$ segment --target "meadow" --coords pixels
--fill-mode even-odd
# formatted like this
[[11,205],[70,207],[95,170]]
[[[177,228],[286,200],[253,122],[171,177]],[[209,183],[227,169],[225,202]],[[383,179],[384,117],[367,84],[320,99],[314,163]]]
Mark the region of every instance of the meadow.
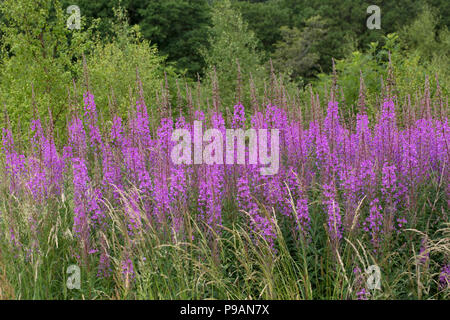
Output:
[[448,97],[450,80],[449,1],[433,0],[378,1],[378,5],[361,0],[76,0],[1,0],[0,13],[0,299],[81,299],[110,300],[144,299],[321,300],[449,300],[450,294],[450,133]]
[[[388,82],[374,106],[367,105],[362,83],[356,116],[344,119],[333,86],[326,97],[326,106],[311,90],[310,101],[302,103],[288,96],[281,82],[273,82],[269,93],[259,99],[252,90],[253,104],[245,107],[238,98],[235,107],[221,107],[218,93],[212,96],[213,105],[207,108],[195,103],[189,91],[186,106],[177,108],[162,102],[147,108],[139,77],[136,77],[140,93],[130,104],[126,120],[117,114],[113,102],[109,106],[110,120],[99,116],[94,96],[86,82],[82,100],[70,105],[66,134],[60,137],[54,128],[50,109],[47,120],[36,116],[20,136],[28,135],[29,139],[15,139],[7,114],[2,132],[0,218],[0,297],[14,299],[448,299],[450,284],[450,227],[448,217],[450,206],[450,128],[447,115],[448,103],[442,97],[438,82],[432,96],[428,80],[415,102],[398,100]],[[245,164],[173,164],[170,154],[176,142],[171,139],[174,129],[185,129],[192,133],[194,120],[206,127],[218,129],[225,136],[225,129],[278,129],[280,134],[280,165],[276,175],[261,175],[261,164],[248,163],[248,144]],[[72,264],[81,268],[80,288],[70,289],[68,269]],[[374,288],[373,277],[380,275],[380,287]]]

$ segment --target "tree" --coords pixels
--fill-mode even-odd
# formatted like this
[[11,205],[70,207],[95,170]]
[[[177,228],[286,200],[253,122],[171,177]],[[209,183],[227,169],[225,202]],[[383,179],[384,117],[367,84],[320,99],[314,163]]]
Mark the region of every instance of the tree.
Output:
[[165,61],[164,57],[159,56],[157,48],[148,41],[143,38],[137,25],[131,26],[128,24],[126,12],[123,8],[114,9],[115,15],[116,16],[112,31],[112,39],[109,41],[98,42],[93,46],[91,54],[86,58],[87,62],[90,89],[91,89],[95,96],[96,103],[100,112],[107,118],[110,116],[109,103],[111,92],[113,89],[117,111],[125,118],[130,107],[129,90],[131,86],[133,92],[136,96],[138,89],[136,85],[136,71],[139,71],[139,76],[142,82],[144,97],[149,107],[152,107],[149,101],[154,101],[155,93],[160,87],[164,71],[173,76],[175,71],[169,66],[164,69],[162,67]]
[[402,28],[400,34],[404,46],[411,50],[417,50],[421,57],[426,60],[431,60],[434,56],[448,53],[449,49],[449,35],[450,35],[446,26],[439,30],[438,29],[439,18],[436,12],[432,8],[425,6],[422,11],[412,23]]
[[[358,49],[365,50],[371,42],[382,42],[385,36],[396,31],[400,28],[414,20],[419,12],[422,4],[431,0],[400,0],[396,1],[376,0],[369,2],[361,0],[324,0],[320,1],[298,0],[282,0],[282,6],[290,9],[292,27],[296,27],[301,30],[308,19],[317,15],[321,16],[326,23],[328,31],[320,40],[317,47],[320,56],[319,64],[325,73],[331,71],[331,64],[332,58],[341,59],[349,55],[354,51]],[[366,21],[368,17],[366,10],[369,5],[378,5],[381,9],[381,30],[371,30],[366,27]],[[433,2],[439,2],[439,0]]]
[[76,4],[80,9],[82,17],[85,19],[85,23],[88,25],[92,24],[95,21],[97,21],[97,29],[103,38],[109,38],[113,35],[112,32],[112,25],[114,21],[114,12],[113,8],[122,7],[128,10],[129,3],[137,2],[134,0],[126,0],[125,2],[120,0],[98,0],[94,1],[90,0],[78,0],[75,2],[72,0],[61,0],[61,5],[64,10],[71,5]]
[[[113,88],[117,101],[117,108],[124,113],[124,109],[129,106],[129,87],[135,88],[136,78],[136,69],[139,69],[144,88],[146,98],[150,100],[163,77],[162,67],[165,58],[158,56],[157,50],[141,37],[138,26],[130,27],[127,22],[125,12],[121,10],[114,10],[116,16],[112,21],[110,38],[102,39],[95,31],[96,24],[86,28],[86,20],[82,14],[81,30],[69,30],[65,24],[69,16],[57,0],[6,0],[0,3],[0,11],[3,16],[1,29],[4,34],[3,39],[0,75],[0,103],[5,104],[15,129],[20,116],[22,122],[27,123],[34,114],[32,96],[32,86],[34,90],[34,104],[40,117],[45,119],[50,109],[56,129],[63,129],[66,124],[66,118],[69,108],[68,93],[70,88],[72,101],[80,104],[85,81],[83,73],[83,54],[86,59],[90,90],[94,93],[99,112],[106,117],[110,116],[108,99]],[[75,80],[76,92],[71,91]],[[171,74],[173,70],[167,67],[166,71]]]
[[293,28],[283,27],[280,29],[282,37],[282,41],[277,42],[276,46],[276,50],[273,56],[275,65],[278,70],[287,72],[291,75],[292,79],[298,79],[299,77],[310,78],[320,69],[318,63],[320,56],[318,49],[318,44],[321,38],[326,32],[324,23],[319,16],[309,18],[306,22],[306,26],[301,30],[295,27]]
[[[241,68],[242,81],[244,88],[248,88],[249,77],[251,73],[256,82],[259,82],[259,88],[265,75],[261,54],[257,51],[258,41],[253,32],[249,30],[239,11],[233,9],[229,0],[215,1],[212,13],[212,19],[213,25],[210,30],[209,49],[203,48],[202,53],[207,65],[205,75],[210,76],[215,68],[219,82],[222,101],[225,108],[235,103],[235,95],[238,76],[237,59]],[[249,90],[244,90],[244,92],[249,92]]]
[[190,76],[196,78],[197,73],[201,72],[205,65],[202,57],[199,52],[198,48],[207,45],[207,34],[210,23],[210,7],[207,0],[159,0],[157,1],[144,1],[143,6],[136,9],[138,14],[139,23],[144,37],[157,44],[160,52],[168,56],[168,60],[174,62],[179,70],[186,70]]
[[47,109],[51,110],[56,123],[60,125],[66,124],[64,114],[67,108],[67,86],[71,84],[71,80],[80,75],[81,69],[77,67],[76,62],[80,60],[83,53],[88,51],[92,44],[92,30],[84,27],[80,30],[71,30],[67,28],[66,21],[69,15],[64,13],[58,0],[5,0],[0,3],[0,11],[3,18],[1,22],[1,30],[3,34],[2,44],[0,78],[0,102],[6,105],[13,124],[16,124],[20,116],[26,122],[33,116],[32,103],[32,85],[34,88],[36,105],[41,116],[47,115]]
[[251,2],[245,1],[240,1],[235,3],[236,7],[240,10],[244,19],[248,24],[249,29],[252,30],[260,41],[260,45],[258,49],[264,50],[268,59],[272,53],[276,50],[274,44],[282,38],[280,28],[283,26],[290,26],[291,11],[290,8],[283,6],[281,0],[270,0],[268,1]]

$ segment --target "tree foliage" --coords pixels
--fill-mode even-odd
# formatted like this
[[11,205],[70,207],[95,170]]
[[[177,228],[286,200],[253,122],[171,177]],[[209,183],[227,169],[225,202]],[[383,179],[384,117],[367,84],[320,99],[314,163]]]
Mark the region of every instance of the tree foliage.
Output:
[[169,61],[174,61],[179,70],[184,70],[188,71],[189,75],[195,77],[197,73],[201,73],[204,66],[204,62],[199,52],[199,47],[207,45],[207,31],[210,24],[210,7],[207,0],[166,0],[164,1],[145,1],[143,6],[138,9],[139,23],[144,37],[157,44],[160,51],[168,56]]
[[320,68],[318,63],[320,56],[317,47],[321,37],[326,33],[325,25],[319,16],[308,18],[306,26],[301,32],[297,27],[289,28],[284,26],[280,29],[282,37],[281,41],[277,42],[276,46],[276,50],[274,54],[274,62],[277,70],[288,72],[294,80],[300,77],[311,78]]
[[81,71],[76,62],[80,61],[83,53],[88,52],[93,42],[91,28],[84,27],[80,30],[69,30],[66,26],[67,16],[63,11],[58,0],[24,0],[19,2],[11,0],[6,0],[0,3],[0,11],[3,17],[1,27],[3,35],[0,77],[0,95],[1,103],[5,105],[13,121],[17,123],[19,117],[29,119],[33,113],[32,106],[32,87],[34,87],[35,102],[41,115],[47,114],[47,110],[51,110],[55,121],[61,123],[65,122],[63,115],[66,107],[67,97],[67,87],[73,79],[78,77]]
[[[164,76],[161,67],[165,59],[157,54],[157,50],[141,37],[138,27],[129,27],[123,10],[116,10],[111,32],[111,39],[102,39],[96,32],[96,24],[87,27],[82,15],[82,29],[67,29],[66,22],[69,16],[57,0],[21,0],[18,6],[16,1],[6,0],[0,4],[0,11],[3,16],[1,28],[3,36],[0,78],[0,102],[6,106],[13,128],[18,128],[19,117],[25,123],[32,117],[48,118],[48,110],[52,113],[54,125],[61,128],[65,126],[70,103],[74,107],[80,104],[83,91],[87,83],[95,95],[100,113],[108,117],[109,98],[114,90],[122,98],[116,101],[116,106],[122,112],[131,103],[127,99],[130,87],[136,96],[136,71],[137,69],[144,84],[145,98],[151,98]],[[83,66],[83,56],[86,56],[87,70]],[[173,69],[169,67],[165,71],[171,75]]]
[[[129,96],[130,90],[134,97],[137,95],[139,89],[136,83],[138,72],[143,88],[144,97],[148,102],[154,99],[156,91],[159,87],[163,78],[164,70],[161,68],[165,61],[163,57],[159,55],[155,45],[151,45],[149,41],[143,39],[138,26],[129,26],[126,15],[126,12],[122,9],[115,9],[116,21],[112,31],[113,37],[111,41],[103,42],[98,42],[92,47],[92,52],[87,58],[87,67],[90,90],[95,94],[96,102],[101,112],[106,116],[110,113],[109,104],[114,102],[116,110],[124,117],[127,111],[132,103]],[[173,74],[173,69],[168,66],[165,69],[166,73]]]
[[250,73],[255,80],[263,79],[265,73],[262,56],[258,51],[258,40],[253,32],[248,27],[238,10],[233,9],[229,0],[223,0],[221,1],[216,1],[213,8],[212,19],[213,25],[210,30],[209,48],[203,48],[202,53],[207,65],[206,74],[211,79],[215,69],[221,87],[220,88],[221,96],[225,97],[224,104],[228,106],[234,102],[234,93],[236,90],[238,75],[237,61],[240,66],[241,81],[244,86],[248,86]]

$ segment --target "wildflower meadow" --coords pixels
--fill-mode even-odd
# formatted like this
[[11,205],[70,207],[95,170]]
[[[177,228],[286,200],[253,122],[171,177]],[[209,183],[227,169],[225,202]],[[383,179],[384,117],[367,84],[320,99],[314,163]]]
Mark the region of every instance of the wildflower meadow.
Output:
[[[67,134],[58,146],[50,119],[33,118],[28,129],[30,139],[27,146],[16,142],[10,128],[3,128],[2,135],[1,261],[8,264],[3,280],[11,292],[25,298],[68,298],[73,296],[93,298],[160,298],[293,299],[336,298],[349,299],[444,297],[448,292],[448,213],[450,194],[449,159],[450,127],[442,104],[432,104],[428,89],[416,110],[409,104],[400,106],[388,91],[371,120],[365,112],[364,95],[361,91],[360,108],[353,123],[343,122],[332,90],[324,113],[313,95],[310,109],[305,112],[276,105],[283,95],[255,109],[237,103],[228,115],[213,109],[205,111],[193,105],[185,112],[173,117],[162,105],[158,125],[150,126],[147,106],[142,96],[135,101],[126,120],[112,112],[112,121],[100,121],[94,95],[86,89],[81,104],[72,108],[67,119]],[[275,174],[262,175],[260,162],[249,163],[249,144],[241,141],[244,152],[241,163],[225,161],[223,149],[210,147],[225,135],[226,126],[235,129],[267,129],[255,139],[278,144],[278,148],[268,148],[270,153],[279,152],[279,168]],[[199,164],[189,161],[174,163],[172,154],[176,143],[172,133],[179,128],[193,133],[193,121],[218,130],[219,136],[200,143],[200,152],[214,160]],[[71,293],[63,287],[68,278],[64,271],[71,265],[79,266],[82,280],[80,290]],[[365,270],[375,264],[380,270],[381,288],[369,290]],[[278,129],[279,139],[267,139],[268,130]],[[258,159],[269,151],[257,143]],[[197,146],[183,145],[186,153]]]
[[[446,300],[450,299],[450,131],[448,97],[448,32],[445,19],[437,20],[434,7],[425,7],[412,18],[402,16],[407,27],[393,30],[396,11],[387,5],[371,6],[376,23],[366,24],[366,3],[353,10],[363,18],[354,18],[355,30],[319,15],[346,19],[317,4],[272,0],[255,3],[238,1],[155,1],[150,5],[124,3],[130,12],[114,7],[114,21],[109,11],[94,12],[85,2],[74,3],[66,13],[65,0],[20,0],[20,8],[11,0],[0,2],[0,131],[0,299],[115,300]],[[259,21],[267,15],[274,21]]]

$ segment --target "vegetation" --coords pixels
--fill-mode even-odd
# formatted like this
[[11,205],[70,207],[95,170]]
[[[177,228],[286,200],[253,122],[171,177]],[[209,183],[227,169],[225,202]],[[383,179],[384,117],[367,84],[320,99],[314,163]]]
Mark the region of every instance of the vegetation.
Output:
[[[450,194],[448,98],[450,37],[448,0],[373,1],[381,7],[381,30],[367,29],[367,2],[327,0],[314,2],[293,0],[236,1],[232,0],[121,0],[78,1],[82,17],[80,30],[66,28],[68,0],[3,0],[0,4],[0,101],[3,107],[0,188],[0,298],[21,299],[449,299],[450,287]],[[263,128],[280,130],[280,167],[276,175],[262,177],[252,164],[239,165],[175,164],[169,157],[176,143],[170,139],[175,128],[192,132],[193,120],[201,121],[204,128],[217,128],[223,135],[225,128]],[[381,268],[381,290],[369,289],[367,268],[373,264]],[[81,268],[81,288],[70,290],[67,285],[70,264]]]

